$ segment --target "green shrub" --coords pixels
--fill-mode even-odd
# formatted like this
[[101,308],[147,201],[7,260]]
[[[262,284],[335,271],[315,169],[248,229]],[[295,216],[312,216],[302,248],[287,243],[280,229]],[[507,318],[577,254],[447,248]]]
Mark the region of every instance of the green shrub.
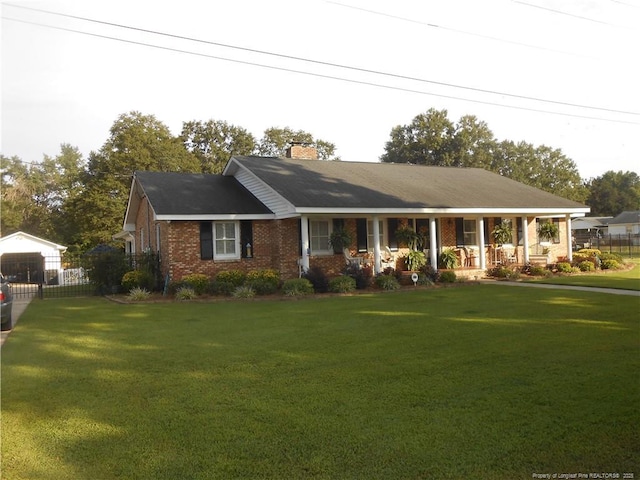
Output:
[[487,275],[494,278],[509,278],[512,272],[509,268],[502,266],[497,266],[497,267],[490,269],[487,271]]
[[607,260],[613,260],[621,264],[623,263],[623,258],[620,254],[616,253],[609,252],[605,252],[600,255],[600,259],[603,263]]
[[329,288],[329,280],[324,272],[321,267],[316,265],[311,267],[304,274],[303,272],[303,277],[310,281],[313,286],[315,292],[320,293],[324,293],[328,292]]
[[529,274],[533,276],[540,276],[547,277],[551,275],[551,272],[546,268],[542,266],[538,265],[532,265],[529,270]]
[[578,268],[583,272],[591,271],[595,270],[595,266],[594,262],[588,261],[583,261],[578,264]]
[[292,279],[285,281],[282,288],[283,292],[286,296],[299,296],[306,295],[314,293],[313,285],[308,279],[304,278],[299,278],[295,279]]
[[601,266],[602,269],[616,270],[622,268],[621,264],[617,261],[612,259],[607,259],[602,261]]
[[364,289],[368,288],[371,284],[373,280],[373,270],[371,266],[367,266],[349,265],[345,270],[345,274],[352,277],[356,283],[356,289]]
[[104,294],[116,293],[121,287],[121,281],[124,275],[130,268],[127,257],[123,251],[117,250],[109,250],[101,253],[88,256],[89,262],[88,274],[90,282],[95,286],[99,293]]
[[210,282],[208,275],[195,273],[187,275],[182,278],[182,283],[186,286],[191,287],[195,291],[196,295],[202,295],[206,293]]
[[152,273],[146,270],[135,270],[127,272],[123,276],[121,282],[122,287],[125,291],[129,291],[137,287],[150,290],[154,289],[155,280]]
[[277,271],[270,269],[265,269],[263,270],[252,271],[247,274],[246,285],[251,287],[259,295],[266,295],[276,293],[280,285],[280,277]]
[[592,249],[581,249],[576,253],[583,255],[593,257],[602,255],[602,253],[599,249],[595,249],[591,248]]
[[573,269],[572,265],[570,263],[566,262],[559,262],[556,266],[558,272],[563,273],[572,273]]
[[400,289],[400,284],[397,279],[393,276],[387,275],[381,275],[376,277],[375,282],[377,287],[387,291],[397,290]]
[[329,281],[329,291],[336,293],[346,293],[353,292],[356,288],[356,281],[352,277],[344,275],[344,276],[335,277]]
[[216,280],[211,284],[212,293],[220,295],[224,295],[228,296],[232,295],[235,289],[243,285],[237,285],[232,282]]
[[143,301],[149,298],[151,293],[147,290],[143,288],[137,287],[133,287],[130,291],[128,295],[128,298],[133,301]]
[[440,279],[438,280],[442,283],[452,283],[456,282],[457,278],[457,276],[455,272],[451,271],[445,271],[440,274]]
[[221,282],[230,283],[236,286],[240,286],[244,284],[246,280],[247,276],[245,273],[239,270],[231,270],[227,271],[223,271],[218,273],[215,278],[216,282]]
[[521,272],[517,269],[513,269],[515,270],[511,270],[507,278],[511,280],[519,280],[521,277]]
[[232,292],[232,296],[235,298],[253,298],[256,294],[256,292],[251,286],[247,285],[243,285],[235,288],[236,289]]
[[419,272],[418,284],[422,286],[430,286],[434,284],[434,281],[426,274],[422,272],[420,274]]
[[197,297],[197,295],[194,289],[190,287],[186,286],[182,286],[177,289],[175,296],[176,300],[182,301],[191,300]]

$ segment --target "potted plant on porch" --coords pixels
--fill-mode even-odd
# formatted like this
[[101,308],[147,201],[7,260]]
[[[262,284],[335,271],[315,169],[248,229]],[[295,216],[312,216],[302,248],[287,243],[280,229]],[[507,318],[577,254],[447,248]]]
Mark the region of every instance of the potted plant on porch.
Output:
[[512,226],[511,221],[507,220],[502,220],[501,223],[495,226],[492,232],[492,235],[496,244],[499,246],[512,243]]
[[404,244],[409,248],[409,252],[404,257],[405,268],[409,271],[417,271],[426,265],[427,261],[424,253],[420,248],[422,241],[422,237],[413,229],[407,225],[404,225],[396,231],[396,237],[398,241]]

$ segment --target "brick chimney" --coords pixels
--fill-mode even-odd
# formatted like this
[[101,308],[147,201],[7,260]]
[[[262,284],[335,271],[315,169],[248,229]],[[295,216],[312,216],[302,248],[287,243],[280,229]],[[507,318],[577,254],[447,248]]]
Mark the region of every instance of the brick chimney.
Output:
[[309,144],[301,142],[291,142],[291,146],[287,148],[286,154],[286,158],[297,159],[314,160],[318,159],[317,149]]

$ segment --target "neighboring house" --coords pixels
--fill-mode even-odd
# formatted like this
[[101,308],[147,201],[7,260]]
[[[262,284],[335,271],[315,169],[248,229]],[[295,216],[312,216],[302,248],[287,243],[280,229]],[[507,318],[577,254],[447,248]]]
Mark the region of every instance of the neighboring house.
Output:
[[573,221],[571,226],[573,234],[574,246],[576,248],[590,248],[594,242],[598,242],[602,238],[608,235],[608,223],[614,217],[589,217],[577,218]]
[[[333,229],[343,228],[352,233],[351,254],[365,256],[377,272],[381,271],[383,256],[387,249],[402,254],[404,246],[395,238],[399,226],[409,225],[422,234],[425,252],[433,265],[437,265],[437,255],[447,248],[457,248],[461,263],[482,272],[500,258],[489,234],[503,219],[511,220],[517,261],[524,264],[540,249],[536,231],[539,222],[555,222],[560,230],[550,247],[552,259],[571,256],[571,219],[589,212],[588,207],[481,169],[420,166],[404,164],[336,162],[307,159],[315,153],[308,147],[293,145],[284,158],[235,156],[230,159],[221,175],[150,172],[136,172],[133,179],[122,232],[113,237],[125,240],[127,251],[133,253],[151,251],[159,253],[164,273],[177,280],[190,273],[204,273],[212,277],[221,271],[238,269],[244,271],[268,268],[278,270],[283,278],[297,277],[302,270],[318,265],[328,274],[338,274],[346,264],[342,252],[335,253],[328,244]],[[474,249],[478,253],[469,264],[464,253]]]
[[62,254],[66,251],[67,247],[34,236],[23,232],[16,233],[0,238],[0,268],[3,274],[12,281],[18,283],[57,283],[62,274]]
[[635,211],[625,211],[620,214],[609,221],[609,234],[613,236],[618,235],[640,235],[640,210]]

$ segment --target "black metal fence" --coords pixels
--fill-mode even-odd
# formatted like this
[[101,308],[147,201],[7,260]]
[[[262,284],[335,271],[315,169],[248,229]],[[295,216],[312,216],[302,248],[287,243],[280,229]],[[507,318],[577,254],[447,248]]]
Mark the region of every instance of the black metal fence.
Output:
[[139,269],[148,269],[159,282],[160,260],[158,255],[151,254],[129,255],[119,251],[109,251],[95,254],[54,256],[43,256],[38,253],[23,253],[3,254],[0,258],[0,268],[3,275],[11,282],[14,296],[19,297],[55,298],[111,294],[120,292],[122,277],[128,271]]
[[632,257],[640,255],[640,234],[624,234],[602,235],[586,233],[578,233],[574,235],[574,249],[577,250],[584,248],[595,248],[603,252],[618,253],[624,256]]

